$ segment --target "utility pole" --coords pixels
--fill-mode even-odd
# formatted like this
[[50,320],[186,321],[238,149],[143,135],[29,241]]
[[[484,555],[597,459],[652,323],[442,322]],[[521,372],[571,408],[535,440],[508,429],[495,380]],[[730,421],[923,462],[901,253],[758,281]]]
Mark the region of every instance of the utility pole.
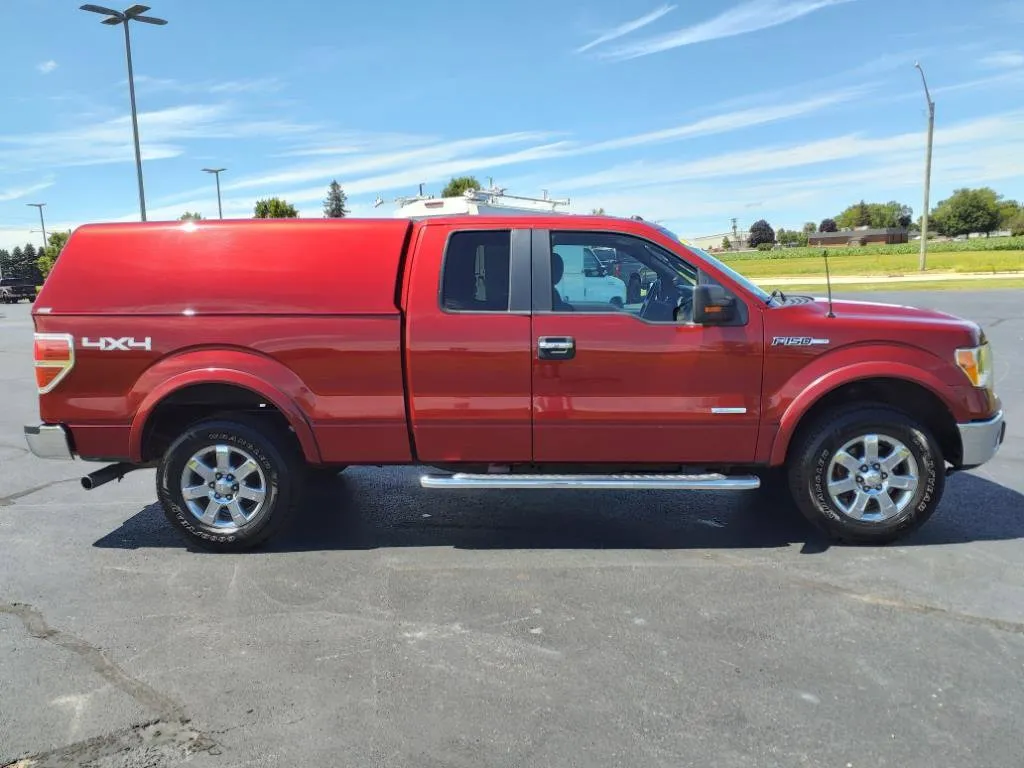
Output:
[[45,227],[43,212],[43,208],[47,203],[29,203],[28,206],[33,207],[37,207],[39,213],[41,225],[41,230],[43,238],[43,244],[44,252],[48,245],[48,242]]
[[219,173],[228,170],[225,168],[203,168],[204,172],[215,174],[216,180],[217,197],[219,218],[223,219],[221,200],[221,195],[219,179]]
[[935,106],[929,92],[923,69],[917,61],[914,66],[919,70],[924,88],[928,109],[928,124],[924,187],[919,264],[919,271],[925,271],[926,267],[930,183],[934,122],[934,116]]
[[131,111],[141,218],[144,223],[147,219],[146,212],[139,136],[130,41],[129,22],[134,21],[155,25],[167,25],[167,20],[142,15],[151,8],[141,5],[134,5],[123,12],[97,5],[87,4],[79,9],[108,16],[101,23],[110,26],[123,25],[124,29]]

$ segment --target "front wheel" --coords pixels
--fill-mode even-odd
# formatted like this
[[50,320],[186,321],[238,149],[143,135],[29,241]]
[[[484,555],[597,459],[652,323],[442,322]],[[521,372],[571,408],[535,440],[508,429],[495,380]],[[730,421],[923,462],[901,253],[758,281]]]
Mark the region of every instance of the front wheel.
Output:
[[901,411],[883,406],[853,406],[826,415],[801,437],[791,453],[788,475],[790,489],[801,512],[814,524],[836,539],[852,543],[888,543],[900,538],[924,524],[937,508],[944,489],[944,461],[940,447],[928,429]]
[[188,541],[206,549],[221,551],[237,551],[252,548],[268,539],[292,516],[299,502],[301,467],[297,450],[292,448],[287,433],[273,429],[271,425],[245,419],[229,418],[201,422],[191,427],[168,448],[157,469],[157,492],[166,516]]

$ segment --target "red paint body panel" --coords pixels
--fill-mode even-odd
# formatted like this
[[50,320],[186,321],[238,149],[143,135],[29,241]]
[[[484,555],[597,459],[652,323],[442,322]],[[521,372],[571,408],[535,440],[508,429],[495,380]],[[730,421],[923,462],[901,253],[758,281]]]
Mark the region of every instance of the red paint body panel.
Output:
[[[649,324],[625,314],[537,314],[533,320],[534,336],[571,336],[577,342],[575,359],[562,361],[539,360],[534,349],[534,449],[537,462],[557,462],[571,456],[574,461],[605,462],[749,463],[754,461],[760,408],[760,385],[763,349],[760,312],[754,310],[746,327],[713,327]],[[713,413],[712,408],[745,408],[745,413]]]
[[400,220],[269,219],[265,220],[95,224],[83,226],[74,231],[37,300],[37,307],[51,307],[55,313],[100,315],[115,314],[240,314],[251,315],[394,314],[396,281],[411,222]]
[[[406,352],[410,417],[418,458],[425,462],[529,462],[532,456],[531,373],[531,322],[529,314],[455,313],[442,311],[439,304],[441,261],[451,226],[435,223],[424,227],[411,268],[407,301]],[[473,221],[474,228],[508,229],[510,222],[490,223]]]
[[[606,463],[779,464],[800,419],[823,395],[855,379],[886,377],[912,381],[935,393],[959,422],[990,417],[999,404],[992,391],[972,388],[954,362],[954,349],[979,343],[979,327],[948,315],[903,307],[837,301],[832,319],[822,301],[768,307],[720,268],[646,223],[598,217],[476,216],[411,222],[404,220],[294,220],[90,225],[74,232],[32,310],[37,332],[73,335],[77,363],[52,392],[39,396],[42,420],[67,425],[81,457],[139,461],[147,420],[165,397],[192,384],[221,383],[249,389],[279,409],[293,427],[308,461],[315,463]],[[747,306],[748,323],[742,328],[647,324],[627,314],[451,313],[440,310],[440,276],[446,240],[454,229],[608,229],[649,238],[709,273]],[[573,360],[554,362],[537,359],[538,336],[574,336],[578,350]],[[827,338],[827,345],[790,346],[773,344],[775,337]],[[135,340],[129,348],[97,349],[100,338]],[[712,413],[712,409],[741,409],[744,413]]]

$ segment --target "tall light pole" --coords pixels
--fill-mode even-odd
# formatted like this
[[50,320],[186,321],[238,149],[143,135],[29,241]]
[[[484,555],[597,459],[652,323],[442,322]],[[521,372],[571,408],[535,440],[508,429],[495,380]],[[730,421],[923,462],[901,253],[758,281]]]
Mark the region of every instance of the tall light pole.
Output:
[[83,10],[101,14],[108,17],[101,22],[109,26],[123,25],[124,29],[125,41],[134,143],[139,192],[141,220],[147,221],[146,211],[136,106],[129,31],[129,22],[134,21],[157,25],[167,25],[167,20],[142,15],[151,8],[143,5],[134,5],[122,12],[101,6],[90,4],[79,7]]
[[914,65],[920,73],[928,107],[928,123],[924,189],[919,266],[919,271],[924,271],[926,267],[930,182],[935,106],[929,92],[923,69],[917,61]]
[[205,172],[214,174],[216,178],[218,209],[219,219],[223,218],[221,202],[221,194],[219,180],[219,173],[228,169],[224,168],[204,168],[203,171]]
[[43,244],[44,252],[48,244],[43,213],[42,209],[47,203],[29,203],[28,206],[33,207],[37,207],[40,216],[41,228],[43,239]]

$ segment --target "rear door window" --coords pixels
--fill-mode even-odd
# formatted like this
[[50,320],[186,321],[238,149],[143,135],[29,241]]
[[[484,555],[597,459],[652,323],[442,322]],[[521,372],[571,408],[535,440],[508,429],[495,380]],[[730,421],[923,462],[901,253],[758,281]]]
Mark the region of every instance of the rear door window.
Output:
[[444,259],[441,304],[444,310],[456,312],[508,312],[510,304],[510,276],[511,230],[488,230],[484,231],[462,231],[453,233],[449,238]]

